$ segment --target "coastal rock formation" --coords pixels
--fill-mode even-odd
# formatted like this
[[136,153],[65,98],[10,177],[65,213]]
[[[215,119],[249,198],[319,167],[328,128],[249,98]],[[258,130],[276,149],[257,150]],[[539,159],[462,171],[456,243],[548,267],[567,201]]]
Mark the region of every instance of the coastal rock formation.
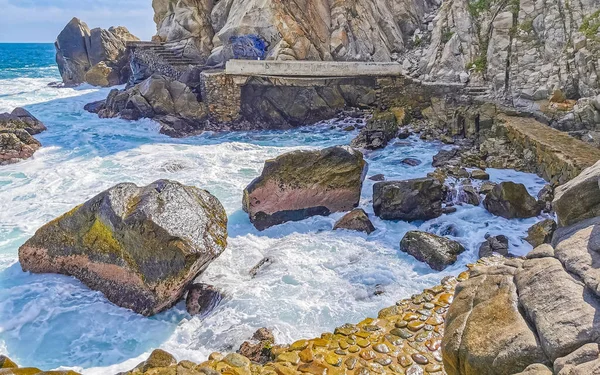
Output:
[[263,364],[273,360],[272,349],[275,343],[275,339],[273,333],[268,329],[263,327],[257,330],[253,335],[250,341],[243,342],[238,351],[238,353],[256,363]]
[[600,215],[600,189],[599,185],[600,175],[600,162],[586,169],[578,176],[565,184],[558,187],[555,191],[553,207],[557,214],[559,226],[568,226],[585,219],[592,218]]
[[420,178],[410,180],[377,182],[373,187],[373,206],[376,215],[385,220],[405,220],[409,221],[420,220],[427,220],[441,216],[442,212],[443,186],[438,180],[431,178]]
[[543,244],[550,243],[553,235],[557,227],[556,222],[552,219],[547,219],[535,224],[528,229],[528,234],[525,240],[535,248]]
[[32,135],[40,133],[46,129],[43,123],[26,110],[22,108],[17,108],[10,113],[4,113],[0,114],[0,165],[12,164],[30,158],[41,146],[40,142],[35,139]]
[[28,111],[26,109],[18,107],[14,109],[11,113],[0,113],[0,128],[11,129],[22,129],[26,131],[31,135],[35,135],[47,130],[46,126]]
[[433,270],[443,271],[446,267],[455,263],[458,255],[466,250],[460,243],[430,233],[418,231],[408,231],[399,244],[401,250],[413,256],[418,260],[427,263]]
[[199,315],[204,316],[215,308],[221,301],[223,297],[217,289],[210,285],[199,283],[190,286],[186,299],[186,309],[190,315]]
[[128,64],[128,59],[125,52],[126,42],[140,40],[123,27],[112,27],[107,30],[98,28],[90,30],[88,26],[77,18],[73,18],[60,33],[55,43],[56,53],[56,59],[64,84],[68,86],[74,86],[85,82],[99,86],[110,86],[127,83],[130,71]]
[[130,183],[119,184],[101,193],[67,213],[43,226],[19,250],[19,260],[23,270],[38,273],[60,273],[76,277],[92,289],[101,291],[111,302],[144,315],[153,315],[173,305],[183,295],[188,285],[226,248],[227,232],[227,216],[219,201],[207,191],[168,180],[159,180],[147,186],[139,187]]
[[390,111],[388,112],[378,112],[374,114],[372,118],[368,120],[367,125],[361,130],[359,134],[351,143],[352,147],[362,148],[371,150],[385,147],[389,141],[393,139],[398,131],[398,121],[396,115]]
[[154,75],[127,90],[121,91],[116,89],[111,92],[106,100],[97,111],[99,116],[104,118],[119,117],[130,120],[136,120],[142,118],[152,118],[161,124],[161,133],[174,137],[190,136],[206,129],[201,126],[206,122],[206,109],[187,85],[160,75]]
[[483,204],[486,209],[491,213],[508,219],[517,218],[527,218],[537,216],[541,212],[541,208],[536,199],[530,195],[524,185],[511,182],[502,182],[494,187],[490,193],[486,195]]
[[489,257],[493,255],[494,253],[505,257],[509,255],[509,241],[507,237],[503,235],[493,236],[486,234],[486,241],[481,244],[479,248],[478,254],[480,258]]
[[376,230],[368,216],[366,212],[362,208],[357,208],[345,215],[339,220],[335,224],[333,230],[344,229],[364,232],[369,234]]
[[294,151],[281,155],[274,159],[266,161],[261,176],[255,179],[244,191],[243,208],[256,228],[260,230],[289,221],[298,221],[314,215],[328,215],[333,212],[349,211],[358,205],[363,181],[367,170],[367,165],[361,153],[349,147],[338,146],[316,151]]

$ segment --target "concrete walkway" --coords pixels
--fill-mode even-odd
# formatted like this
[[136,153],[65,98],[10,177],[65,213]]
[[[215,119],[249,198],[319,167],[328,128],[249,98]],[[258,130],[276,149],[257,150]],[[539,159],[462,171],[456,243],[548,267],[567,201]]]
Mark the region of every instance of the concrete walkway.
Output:
[[363,76],[376,77],[403,76],[401,64],[396,63],[374,62],[348,62],[326,61],[272,61],[250,60],[228,60],[225,71],[227,75],[250,76],[287,77],[335,78],[340,77],[359,77]]

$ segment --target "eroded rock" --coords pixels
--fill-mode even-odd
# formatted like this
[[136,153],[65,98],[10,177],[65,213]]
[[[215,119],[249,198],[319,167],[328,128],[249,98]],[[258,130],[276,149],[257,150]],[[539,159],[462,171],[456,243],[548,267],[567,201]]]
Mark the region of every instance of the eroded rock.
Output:
[[459,254],[465,251],[465,248],[458,242],[426,232],[416,231],[408,231],[400,243],[400,249],[405,252],[410,254],[420,261],[427,263],[432,269],[440,271],[446,268],[447,266],[455,263]]
[[266,162],[261,176],[256,179],[244,190],[243,205],[244,211],[248,213],[251,221],[257,229],[263,230],[269,227],[289,221],[298,221],[314,215],[328,215],[333,212],[349,211],[358,205],[362,184],[368,167],[361,153],[349,147],[336,146],[317,151],[293,151]]
[[139,187],[130,183],[116,185],[40,228],[19,250],[19,260],[23,270],[38,273],[60,273],[76,277],[91,288],[102,292],[111,302],[145,315],[152,315],[169,307],[179,299],[193,279],[207,267],[225,249],[227,238],[227,216],[220,202],[207,191],[168,180],[159,180],[147,186]]
[[524,239],[535,248],[543,244],[546,244],[551,242],[553,234],[557,227],[557,225],[555,221],[551,219],[547,219],[535,224],[528,229],[528,236]]
[[406,220],[410,221],[419,220],[427,220],[441,216],[442,212],[443,186],[438,180],[431,178],[420,178],[411,180],[378,182],[373,187],[373,203],[375,214],[385,220]]
[[527,218],[537,216],[541,212],[541,208],[536,199],[530,195],[524,185],[511,182],[502,182],[494,187],[491,192],[487,194],[483,202],[484,207],[491,213],[508,219],[517,218]]
[[335,224],[333,230],[344,229],[364,232],[368,234],[372,233],[376,229],[372,223],[367,214],[363,209],[357,208],[345,215],[339,220]]
[[600,190],[599,186],[600,174],[600,162],[597,163],[581,172],[581,174],[568,182],[556,188],[554,197],[553,206],[558,218],[558,222],[559,226],[569,226],[583,220],[595,217],[600,215]]

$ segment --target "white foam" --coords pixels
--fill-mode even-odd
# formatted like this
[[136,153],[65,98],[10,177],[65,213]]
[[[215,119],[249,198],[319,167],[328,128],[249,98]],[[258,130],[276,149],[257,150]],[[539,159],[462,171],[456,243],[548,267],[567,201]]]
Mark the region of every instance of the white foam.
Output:
[[[179,359],[204,360],[210,352],[234,350],[258,328],[265,326],[274,329],[278,342],[290,342],[299,338],[316,336],[346,322],[355,322],[376,314],[378,310],[436,283],[445,275],[457,272],[476,258],[477,248],[486,232],[509,235],[512,250],[521,254],[529,249],[522,240],[526,230],[536,219],[510,221],[494,217],[480,207],[463,206],[455,213],[424,223],[383,221],[371,215],[377,231],[370,236],[347,231],[330,231],[341,213],[282,225],[260,232],[254,229],[241,209],[242,189],[261,172],[264,160],[296,148],[314,148],[347,143],[356,134],[330,129],[328,125],[283,132],[259,132],[212,134],[178,140],[159,135],[157,124],[148,120],[131,122],[115,119],[101,119],[82,110],[85,103],[106,97],[107,89],[54,89],[46,86],[48,80],[20,80],[0,81],[0,92],[14,93],[0,98],[0,111],[24,105],[48,125],[48,131],[38,136],[44,146],[31,160],[0,168],[0,301],[0,344],[18,363],[45,368],[71,366],[89,374],[112,373],[132,368],[154,348],[161,347],[175,354]],[[159,178],[173,179],[209,190],[221,200],[229,216],[229,247],[199,279],[223,290],[226,299],[215,311],[203,319],[188,316],[182,303],[156,317],[146,318],[112,305],[99,293],[91,291],[74,279],[57,275],[32,275],[21,272],[17,259],[17,249],[39,226],[116,183],[127,181],[145,185]],[[468,248],[457,264],[438,274],[399,250],[399,241],[407,230],[418,228],[443,234],[449,225],[455,226],[454,236]],[[441,146],[412,138],[368,155],[370,166],[369,175],[383,173],[389,178],[408,178],[424,176],[431,169],[431,158]],[[515,172],[490,170],[493,180],[519,180],[535,192],[543,186],[543,181],[534,176]],[[364,183],[361,205],[372,215],[372,180]],[[251,279],[248,271],[265,256],[274,260]],[[399,162],[406,157],[416,157],[424,162],[419,167],[409,167]],[[373,292],[378,285],[384,288],[385,294],[375,296]]]

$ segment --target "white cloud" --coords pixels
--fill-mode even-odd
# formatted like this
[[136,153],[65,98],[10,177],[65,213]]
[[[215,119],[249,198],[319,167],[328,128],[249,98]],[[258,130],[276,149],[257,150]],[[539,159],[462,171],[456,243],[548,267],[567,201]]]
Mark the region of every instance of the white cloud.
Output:
[[89,28],[100,27],[107,28],[111,26],[125,26],[135,35],[144,40],[149,40],[155,32],[155,25],[153,21],[153,12],[150,0],[103,0],[99,1],[81,0],[19,0],[17,4],[16,0],[0,0],[0,42],[53,42],[62,29],[73,17],[77,17],[88,24]]

